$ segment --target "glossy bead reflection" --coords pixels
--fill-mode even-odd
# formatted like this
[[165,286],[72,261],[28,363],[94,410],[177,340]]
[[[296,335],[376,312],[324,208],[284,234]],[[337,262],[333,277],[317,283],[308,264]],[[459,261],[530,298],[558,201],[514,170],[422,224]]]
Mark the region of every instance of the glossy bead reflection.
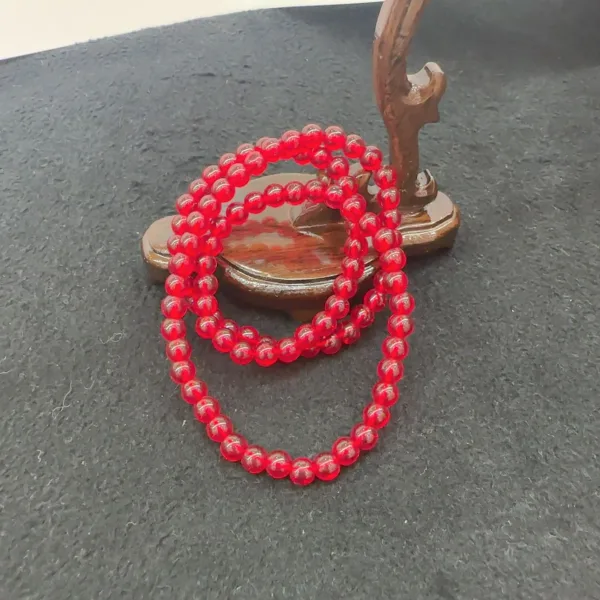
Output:
[[209,421],[206,427],[207,435],[211,440],[219,443],[223,441],[227,436],[233,432],[233,427],[229,418],[224,415],[218,415]]
[[319,479],[323,481],[331,481],[337,478],[340,473],[340,465],[332,454],[328,453],[321,453],[315,457],[313,462],[315,475]]
[[220,414],[220,406],[218,401],[214,398],[210,396],[205,396],[199,400],[194,406],[194,415],[198,421],[204,424],[208,424]]
[[241,461],[248,446],[246,439],[242,436],[238,434],[232,433],[227,436],[220,444],[220,451],[222,456],[227,460],[231,462],[236,462]]
[[357,424],[353,429],[351,433],[351,438],[359,449],[363,451],[367,451],[373,449],[377,444],[379,435],[376,429],[368,425],[362,424]]
[[263,447],[252,445],[246,448],[242,457],[241,460],[242,467],[249,473],[254,474],[258,474],[264,471],[267,465],[267,454]]
[[311,484],[315,478],[315,470],[312,461],[307,458],[297,458],[292,463],[289,478],[294,485],[304,486]]
[[332,455],[334,456],[337,463],[343,466],[349,466],[355,463],[358,459],[360,455],[360,450],[354,441],[354,440],[349,437],[341,437],[333,444],[332,451]]
[[266,471],[273,479],[281,479],[287,477],[290,473],[292,466],[292,461],[290,455],[286,452],[281,450],[277,450],[270,453],[267,457]]

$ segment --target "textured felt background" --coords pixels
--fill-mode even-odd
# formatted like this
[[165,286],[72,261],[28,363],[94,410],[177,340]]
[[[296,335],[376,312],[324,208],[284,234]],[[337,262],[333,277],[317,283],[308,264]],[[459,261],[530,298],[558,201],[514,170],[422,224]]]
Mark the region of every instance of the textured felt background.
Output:
[[[170,384],[158,331],[161,289],[147,286],[138,254],[139,237],[153,219],[169,213],[173,200],[202,167],[241,142],[310,122],[339,123],[385,145],[385,133],[371,98],[370,47],[377,6],[265,12],[220,18],[135,34],[0,64],[0,322],[0,445],[0,597],[4,600],[127,599],[360,600],[374,598],[418,600],[600,599],[599,287],[600,11],[597,1],[437,0],[430,5],[414,46],[412,67],[434,58],[443,64],[450,81],[440,124],[426,129],[422,159],[464,211],[464,224],[452,253],[410,266],[418,326],[402,392],[405,401],[377,449],[332,485],[300,489],[247,474],[222,461]],[[297,454],[323,450],[358,419],[372,384],[385,324],[382,318],[353,349],[332,358],[275,369],[239,368],[204,344],[196,344],[202,374],[248,437],[269,447],[283,446]],[[293,329],[285,317],[241,311],[224,300],[232,315],[280,336]]]

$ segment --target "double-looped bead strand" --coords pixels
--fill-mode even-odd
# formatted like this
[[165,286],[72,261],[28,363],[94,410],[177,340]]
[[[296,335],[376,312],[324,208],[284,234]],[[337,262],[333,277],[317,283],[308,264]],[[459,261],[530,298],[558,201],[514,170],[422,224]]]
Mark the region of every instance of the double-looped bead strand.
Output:
[[[221,455],[227,460],[240,463],[247,472],[255,474],[265,471],[274,479],[289,478],[294,484],[307,485],[318,479],[329,482],[339,475],[342,466],[349,466],[378,443],[379,430],[390,421],[390,409],[399,399],[397,384],[403,376],[403,361],[409,350],[406,339],[413,331],[411,316],[415,301],[407,291],[408,279],[402,270],[406,262],[401,235],[397,230],[400,220],[400,197],[393,168],[382,165],[382,153],[377,147],[369,146],[357,135],[346,135],[340,127],[332,126],[324,130],[316,125],[308,125],[300,131],[288,131],[279,138],[262,138],[254,144],[242,144],[235,153],[224,154],[217,164],[204,169],[201,177],[190,184],[188,193],[178,198],[168,246],[171,256],[165,289],[167,294],[161,305],[164,320],[160,328],[171,364],[170,377],[180,386],[183,399],[193,406],[195,417],[203,424],[210,439],[220,444]],[[383,359],[377,365],[378,382],[373,386],[371,401],[364,409],[362,422],[357,424],[348,435],[335,441],[331,449],[312,458],[293,458],[283,450],[267,451],[258,445],[251,445],[236,431],[217,400],[209,394],[207,384],[197,377],[183,318],[190,312],[196,315],[195,329],[199,337],[210,340],[217,351],[228,354],[236,364],[245,365],[253,361],[265,368],[278,362],[290,363],[301,357],[312,358],[321,353],[331,355],[358,341],[361,330],[373,324],[375,313],[385,308],[387,296],[391,314],[387,326],[389,335],[382,344]],[[332,294],[311,322],[298,326],[292,336],[277,340],[260,334],[254,327],[239,325],[221,314],[217,300],[216,257],[223,251],[223,242],[236,226],[244,225],[250,215],[285,204],[297,205],[307,202],[322,203],[341,212],[348,232],[339,276],[334,281]],[[326,178],[269,185],[263,192],[249,192],[242,202],[233,202],[236,188],[244,187],[252,177],[262,175],[270,163],[291,159],[301,165],[310,164],[326,173]],[[359,181],[350,174],[350,160],[358,160],[364,170],[370,172],[379,189],[376,198],[382,210],[377,214],[368,211],[367,201],[359,194]],[[372,289],[365,294],[362,303],[351,308],[350,301],[356,294],[365,270],[364,259],[371,247],[377,253],[378,269],[374,276]]]

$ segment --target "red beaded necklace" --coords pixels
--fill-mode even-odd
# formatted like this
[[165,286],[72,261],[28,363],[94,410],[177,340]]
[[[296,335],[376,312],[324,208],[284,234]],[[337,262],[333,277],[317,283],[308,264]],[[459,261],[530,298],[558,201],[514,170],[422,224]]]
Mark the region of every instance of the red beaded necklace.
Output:
[[[275,479],[289,478],[294,484],[307,485],[317,479],[330,482],[339,475],[341,466],[354,464],[362,452],[371,450],[378,442],[378,431],[390,421],[390,409],[399,399],[397,384],[403,375],[403,361],[409,350],[406,338],[412,333],[413,325],[409,316],[415,306],[412,296],[406,292],[408,281],[402,269],[407,261],[401,247],[402,237],[395,228],[400,220],[400,195],[396,188],[397,175],[391,167],[382,165],[382,153],[377,147],[369,146],[357,135],[346,135],[340,127],[332,126],[324,130],[312,123],[299,131],[287,131],[279,139],[263,138],[255,144],[243,144],[233,153],[223,155],[217,165],[207,167],[202,174],[176,202],[177,214],[172,223],[173,234],[168,245],[171,256],[165,296],[161,305],[163,316],[161,332],[167,343],[166,354],[171,362],[170,377],[180,386],[183,399],[193,406],[195,417],[203,424],[210,439],[220,444],[221,455],[227,460],[240,463],[247,472],[255,474],[265,471]],[[199,336],[210,340],[217,351],[228,354],[236,364],[245,365],[253,361],[266,368],[277,362],[291,363],[300,357],[313,358],[320,353],[335,354],[344,346],[358,342],[361,329],[373,324],[375,313],[385,308],[387,295],[391,314],[387,326],[389,334],[382,346],[383,357],[377,367],[378,381],[372,389],[372,400],[363,410],[363,420],[354,427],[350,434],[335,441],[330,452],[293,459],[283,450],[267,451],[258,445],[251,445],[237,432],[216,399],[209,395],[206,383],[197,377],[183,319],[189,310],[197,315],[195,329]],[[278,340],[260,334],[254,327],[239,325],[221,314],[215,294],[218,288],[216,258],[223,250],[222,240],[229,236],[233,227],[245,223],[249,215],[261,213],[266,207],[306,202],[325,203],[331,208],[340,210],[348,232],[340,274],[334,281],[333,293],[311,323],[300,325],[292,336]],[[290,159],[300,164],[310,164],[327,173],[326,180],[315,178],[307,183],[291,182],[286,185],[271,184],[262,192],[250,192],[241,203],[232,202],[236,189],[245,186],[251,177],[263,174],[269,163]],[[379,189],[376,198],[383,211],[378,215],[367,211],[367,202],[359,193],[358,179],[351,176],[349,159],[358,160],[364,170],[371,172]],[[364,257],[369,250],[368,237],[378,256],[378,265],[373,288],[365,295],[363,303],[350,309],[349,300],[357,293],[359,281],[365,270]]]

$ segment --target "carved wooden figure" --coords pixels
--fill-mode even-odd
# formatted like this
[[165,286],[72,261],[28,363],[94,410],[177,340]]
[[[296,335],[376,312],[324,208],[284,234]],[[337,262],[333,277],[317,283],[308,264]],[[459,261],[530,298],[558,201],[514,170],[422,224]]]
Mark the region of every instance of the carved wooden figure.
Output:
[[[400,175],[402,223],[399,228],[403,236],[405,252],[409,255],[426,254],[453,245],[460,222],[459,210],[446,195],[438,191],[436,182],[429,171],[419,169],[419,134],[423,125],[439,121],[438,106],[446,87],[445,75],[436,63],[427,63],[421,71],[413,75],[407,75],[406,62],[410,44],[427,0],[384,0],[377,23],[373,51],[373,66],[375,97],[389,136],[390,161]],[[221,287],[250,304],[282,310],[299,320],[307,320],[322,308],[324,300],[331,294],[333,282],[339,273],[346,233],[339,213],[323,205],[306,204],[271,208],[260,215],[253,215],[228,238],[219,260]],[[154,281],[165,281],[169,256],[167,241],[171,233],[171,216],[155,221],[141,239],[143,257]],[[271,183],[286,183],[292,180],[304,182],[314,178],[314,174],[289,173],[254,179],[236,194],[234,200],[241,201],[251,190],[262,190]],[[376,210],[369,174],[358,172],[362,193],[370,204],[370,210]],[[374,271],[375,254],[366,257],[365,288]],[[356,132],[367,136],[369,132]]]

